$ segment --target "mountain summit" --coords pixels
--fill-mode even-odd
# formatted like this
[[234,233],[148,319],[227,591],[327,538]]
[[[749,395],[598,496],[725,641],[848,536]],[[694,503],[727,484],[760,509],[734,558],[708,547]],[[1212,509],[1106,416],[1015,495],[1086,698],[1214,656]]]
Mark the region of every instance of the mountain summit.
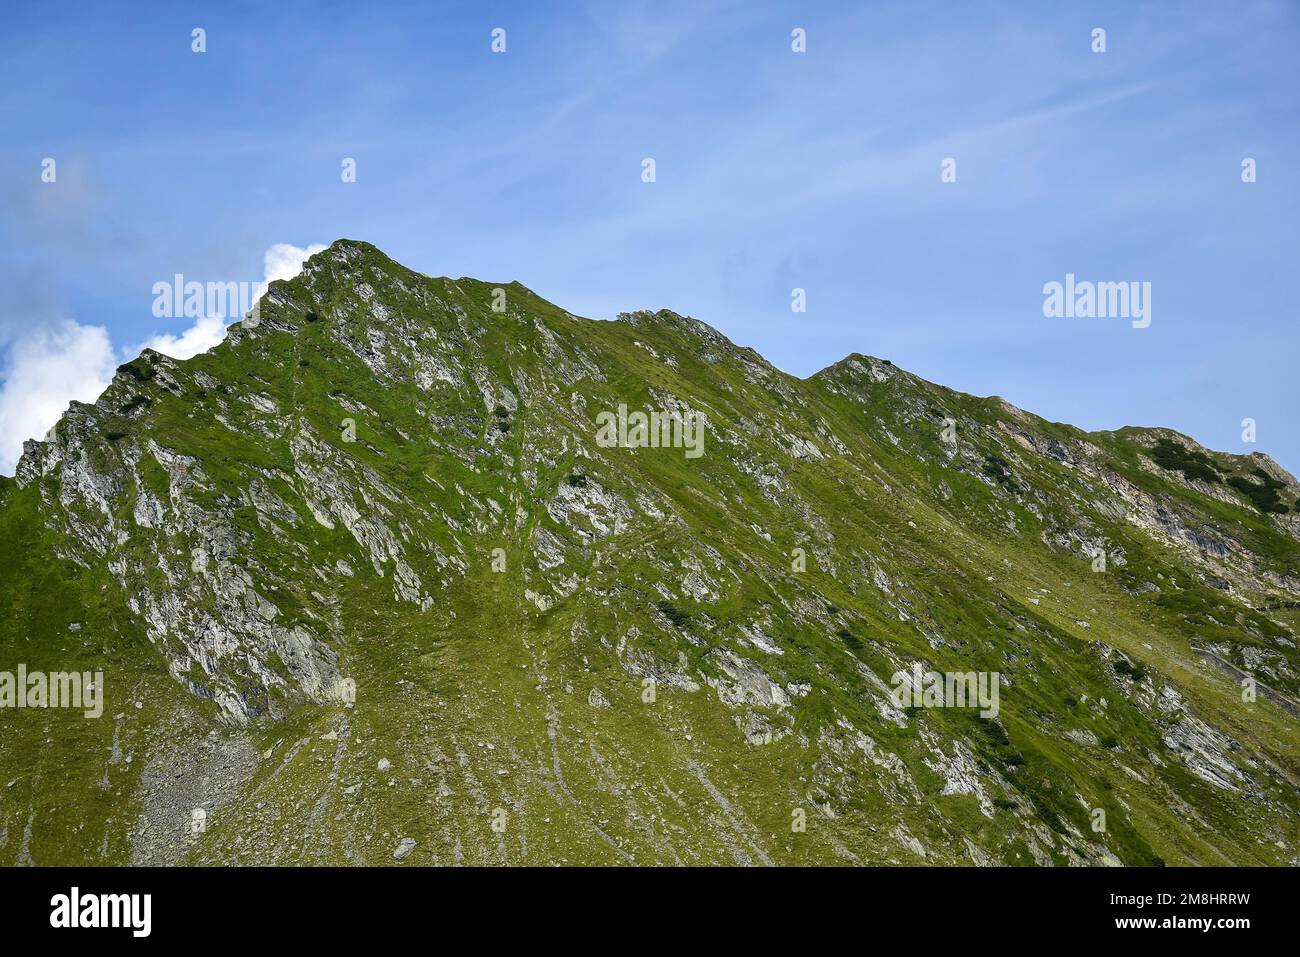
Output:
[[[45,441],[28,443],[14,479],[0,478],[0,861],[9,864],[237,863],[1280,864],[1300,862],[1300,487],[1268,457],[1217,454],[1168,429],[1089,433],[929,383],[882,360],[854,354],[807,379],[793,378],[701,322],[667,312],[633,312],[606,323],[577,318],[519,285],[419,276],[365,243],[342,240],[309,259],[296,279],[272,283],[254,317],[232,326],[220,347],[182,362],[148,351],[124,366],[94,405],[74,403]],[[63,706],[74,673],[84,708]]]

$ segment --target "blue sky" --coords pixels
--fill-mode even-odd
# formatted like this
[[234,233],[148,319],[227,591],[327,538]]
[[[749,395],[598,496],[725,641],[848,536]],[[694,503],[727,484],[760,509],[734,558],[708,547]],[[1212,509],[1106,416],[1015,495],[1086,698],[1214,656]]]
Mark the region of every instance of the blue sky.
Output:
[[[9,472],[20,433],[97,385],[132,350],[158,334],[182,335],[191,320],[154,318],[152,285],[179,273],[197,281],[261,280],[269,246],[362,238],[423,273],[520,282],[575,313],[603,319],[634,308],[668,308],[698,317],[801,377],[856,351],[884,357],[933,381],[982,395],[997,394],[1048,418],[1095,429],[1135,424],[1172,426],[1219,450],[1268,452],[1293,471],[1300,469],[1295,278],[1300,236],[1300,5],[1289,2],[1199,3],[605,3],[435,4],[256,4],[7,6],[0,38],[0,202],[0,470]],[[1152,283],[1152,325],[1141,330],[1122,320],[1044,318],[1042,286],[1070,272],[1082,279]],[[791,313],[792,288],[807,289],[807,314]],[[790,51],[792,28],[807,29],[807,53]],[[1242,158],[1257,160],[1258,182],[1241,182]],[[207,30],[207,53],[191,52],[192,28]],[[957,160],[957,182],[939,181],[943,158]],[[1258,443],[1242,443],[1244,417],[1257,420]],[[356,159],[357,182],[341,182],[342,158]],[[641,182],[642,158],[655,158],[657,182]],[[506,29],[506,53],[489,50],[494,27]],[[57,182],[41,182],[43,158],[57,160]],[[1093,28],[1106,29],[1106,53],[1091,52]]]

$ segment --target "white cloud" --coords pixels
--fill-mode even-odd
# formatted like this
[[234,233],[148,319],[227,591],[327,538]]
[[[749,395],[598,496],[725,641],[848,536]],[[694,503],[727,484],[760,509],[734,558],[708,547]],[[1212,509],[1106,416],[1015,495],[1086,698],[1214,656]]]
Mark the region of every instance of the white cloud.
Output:
[[[73,400],[88,402],[95,400],[110,383],[119,360],[108,333],[103,327],[82,325],[69,318],[53,325],[37,327],[11,340],[6,367],[0,377],[0,473],[12,474],[21,454],[23,440],[44,437]],[[204,316],[179,335],[159,332],[134,350],[124,350],[124,358],[132,359],[145,347],[178,359],[190,358],[219,344],[225,337],[225,318],[220,316]],[[283,243],[271,246],[264,255],[264,282],[293,278],[299,273],[308,257],[327,248],[321,243],[302,248]]]
[[110,383],[117,363],[108,333],[103,327],[81,325],[72,320],[66,319],[56,325],[40,327],[18,337],[11,345],[0,391],[0,472],[12,474],[22,451],[22,441],[31,438],[42,438],[64,413],[70,401],[93,402]]
[[158,334],[146,341],[136,352],[148,348],[176,359],[186,359],[215,347],[224,339],[226,326],[225,317],[221,316],[198,317],[195,324],[178,336],[171,334]]
[[[224,339],[226,322],[223,316],[205,316],[197,319],[193,325],[178,336],[168,333],[156,334],[139,348],[149,348],[176,359],[186,359],[215,347]],[[312,244],[304,248],[285,243],[278,243],[268,248],[264,255],[264,283],[268,285],[271,281],[292,279],[300,273],[307,258],[328,248],[323,244]]]
[[326,249],[325,244],[313,244],[303,248],[284,243],[272,245],[266,252],[264,258],[264,282],[268,284],[273,281],[292,279],[300,273],[307,258]]

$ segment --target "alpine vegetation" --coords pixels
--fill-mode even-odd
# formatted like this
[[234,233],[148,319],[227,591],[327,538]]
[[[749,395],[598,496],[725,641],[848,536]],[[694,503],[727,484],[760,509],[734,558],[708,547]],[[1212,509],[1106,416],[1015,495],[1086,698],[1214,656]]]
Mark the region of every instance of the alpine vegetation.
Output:
[[[700,320],[665,310],[630,310],[611,322],[579,318],[514,282],[420,276],[366,243],[342,239],[310,257],[297,277],[271,282],[252,319],[230,325],[220,345],[181,361],[148,349],[121,366],[95,402],[75,402],[0,487],[0,864],[468,865],[751,864],[1113,865],[1300,864],[1300,484],[1265,453],[1221,454],[1167,428],[1089,432],[928,382],[885,359],[854,353],[807,378],[792,377]],[[1128,302],[1150,318],[1149,290]]]

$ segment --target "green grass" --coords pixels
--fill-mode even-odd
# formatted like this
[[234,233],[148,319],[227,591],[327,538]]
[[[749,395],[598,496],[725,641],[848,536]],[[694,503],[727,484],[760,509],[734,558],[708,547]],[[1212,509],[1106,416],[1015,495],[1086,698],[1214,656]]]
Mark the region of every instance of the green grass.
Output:
[[[229,752],[255,755],[202,835],[177,852],[188,863],[388,863],[401,836],[420,841],[408,863],[917,863],[894,835],[902,827],[925,844],[928,863],[970,863],[962,836],[1000,864],[1096,859],[1100,848],[1128,864],[1286,863],[1297,829],[1300,729],[1271,703],[1243,707],[1237,688],[1194,651],[1209,643],[1276,652],[1295,673],[1294,620],[1262,609],[1268,596],[1218,592],[1184,553],[1129,521],[1096,473],[1014,440],[1013,428],[1082,457],[1090,444],[1102,466],[1184,517],[1251,550],[1263,571],[1295,575],[1300,545],[1250,502],[1225,502],[1191,488],[1182,478],[1252,475],[1244,463],[1122,433],[1091,435],[930,384],[858,355],[803,381],[665,311],[598,323],[574,317],[516,284],[418,277],[360,243],[354,258],[276,288],[285,304],[264,307],[268,325],[182,364],[142,357],[85,417],[59,426],[59,442],[100,481],[110,510],[55,471],[25,488],[0,480],[0,533],[7,544],[2,662],[104,664],[111,704],[104,720],[1,715],[0,790],[0,861],[125,863],[142,816],[191,776],[143,787],[143,769],[175,749],[198,754],[211,731]],[[1228,755],[1258,782],[1263,801],[1201,782],[1164,743],[1171,717],[1150,701],[1166,685],[1242,746]],[[679,449],[601,449],[593,443],[598,410],[658,408],[671,395],[709,417],[704,457],[688,460]],[[997,672],[1005,677],[997,722],[957,709],[910,709],[896,722],[883,687],[915,660],[937,670]],[[297,633],[357,684],[354,707],[306,693],[294,674]],[[277,632],[212,630],[221,608],[256,609],[271,603]],[[1095,574],[1070,533],[1101,539],[1126,561]],[[173,595],[190,617],[163,635],[139,604],[146,593],[158,607]],[[737,665],[778,685],[790,704],[765,703],[725,670]],[[238,694],[253,718],[236,724],[207,695]],[[417,577],[424,604],[397,596],[398,559]],[[389,313],[380,321],[357,292],[364,281]],[[790,435],[815,445],[821,456],[795,456]],[[1091,808],[1106,810],[1107,832],[1091,831]],[[958,421],[955,449],[940,434],[946,417]],[[147,525],[151,500],[166,510],[162,526]],[[164,362],[183,395],[158,386]],[[496,287],[507,290],[507,312],[491,311]],[[1090,732],[1101,744],[1075,744],[1067,732]],[[342,419],[355,420],[356,442],[343,441]],[[772,733],[769,743],[746,742],[755,727]]]

